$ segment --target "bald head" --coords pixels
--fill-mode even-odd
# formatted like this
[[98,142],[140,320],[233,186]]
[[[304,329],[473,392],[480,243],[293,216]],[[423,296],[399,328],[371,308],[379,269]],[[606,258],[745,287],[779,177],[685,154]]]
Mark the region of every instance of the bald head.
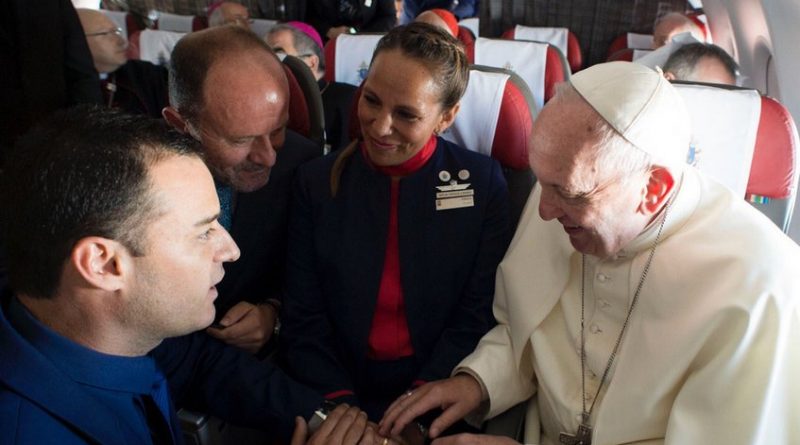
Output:
[[689,32],[699,41],[704,41],[703,32],[697,24],[685,15],[680,13],[668,13],[657,21],[654,27],[652,49],[656,49],[670,42],[673,38],[679,34]]
[[421,13],[415,18],[414,22],[421,22],[430,24],[439,28],[443,30],[452,36],[456,37],[450,26],[446,23],[444,19],[437,14],[432,11],[428,10]]
[[104,14],[96,10],[84,9],[76,9],[93,59],[95,69],[100,73],[111,73],[127,62],[127,41],[118,30],[117,25]]
[[247,8],[239,3],[229,2],[223,2],[221,5],[214,9],[209,17],[209,26],[214,27],[231,24],[243,27],[249,30],[249,12]]
[[[185,118],[192,119],[203,106],[207,95],[204,90],[208,87],[218,91],[222,88],[227,88],[227,83],[222,79],[215,79],[214,83],[208,81],[209,74],[219,65],[226,65],[233,69],[223,71],[227,74],[238,72],[247,76],[253,82],[262,79],[271,82],[288,94],[288,82],[281,63],[267,44],[251,32],[239,27],[216,27],[189,34],[179,41],[172,52],[169,84],[170,102]],[[245,69],[239,63],[245,63],[249,68]],[[253,91],[251,86],[244,91]]]

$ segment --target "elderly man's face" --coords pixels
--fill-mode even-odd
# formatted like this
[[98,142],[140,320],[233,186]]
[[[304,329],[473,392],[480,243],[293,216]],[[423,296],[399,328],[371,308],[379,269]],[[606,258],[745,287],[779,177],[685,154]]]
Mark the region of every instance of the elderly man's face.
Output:
[[280,63],[269,55],[248,53],[223,57],[212,65],[205,80],[203,90],[203,107],[198,117],[191,123],[192,133],[204,146],[208,165],[216,178],[242,192],[254,191],[266,185],[270,172],[276,161],[277,152],[284,144],[288,119],[288,92]]
[[157,341],[167,337],[181,335],[207,327],[213,321],[215,313],[214,302],[217,296],[216,284],[222,280],[224,274],[223,263],[236,260],[239,256],[239,250],[227,231],[217,222],[219,203],[209,171],[200,158],[184,156],[171,156],[150,167],[151,193],[159,212],[145,232],[144,255],[132,258],[131,297],[120,315],[138,332],[152,337]]
[[96,69],[100,73],[111,73],[127,62],[126,50],[128,45],[126,39],[118,28],[116,24],[100,12],[87,10],[79,10],[79,16]]
[[647,218],[640,210],[648,178],[644,173],[624,178],[608,166],[597,165],[597,156],[601,147],[591,123],[594,111],[586,104],[578,99],[548,104],[534,124],[530,157],[531,166],[542,189],[539,214],[545,220],[557,219],[569,237],[571,243],[578,252],[603,258],[613,255],[639,234],[647,224]]
[[242,5],[237,3],[226,2],[219,7],[223,20],[223,24],[231,24],[243,27],[250,30],[250,21],[248,9]]
[[293,37],[291,32],[287,30],[282,30],[267,34],[266,42],[277,54],[284,54],[294,56],[298,56],[298,52],[295,47]]

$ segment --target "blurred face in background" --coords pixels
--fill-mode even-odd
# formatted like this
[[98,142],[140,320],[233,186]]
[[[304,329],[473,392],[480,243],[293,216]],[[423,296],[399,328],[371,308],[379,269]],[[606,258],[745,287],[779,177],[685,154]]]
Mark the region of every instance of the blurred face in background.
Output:
[[99,73],[109,73],[116,70],[128,61],[126,53],[128,44],[122,32],[113,21],[100,12],[92,10],[79,9],[77,12],[82,25],[93,60],[95,68]]

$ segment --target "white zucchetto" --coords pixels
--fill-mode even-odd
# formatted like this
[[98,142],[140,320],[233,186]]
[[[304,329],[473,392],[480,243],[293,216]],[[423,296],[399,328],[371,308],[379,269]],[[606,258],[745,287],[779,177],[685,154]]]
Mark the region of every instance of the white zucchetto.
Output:
[[685,162],[691,139],[691,129],[688,112],[681,97],[674,87],[666,80],[660,72],[641,65],[629,62],[612,62],[595,65],[571,76],[570,82],[578,92],[602,118],[630,143],[652,156],[654,162],[665,161],[673,165],[678,165]]

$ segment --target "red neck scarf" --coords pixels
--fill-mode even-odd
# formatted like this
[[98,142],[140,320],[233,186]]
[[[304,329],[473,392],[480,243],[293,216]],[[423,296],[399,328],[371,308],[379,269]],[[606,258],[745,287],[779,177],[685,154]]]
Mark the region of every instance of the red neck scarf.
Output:
[[399,165],[385,167],[373,165],[370,161],[364,144],[361,145],[362,154],[369,164],[378,171],[392,178],[390,193],[390,207],[384,263],[376,305],[368,340],[368,357],[373,360],[393,360],[414,355],[407,321],[401,279],[400,269],[398,223],[399,178],[413,173],[421,168],[431,157],[435,151],[437,140],[434,134],[418,153]]
[[393,177],[403,177],[415,172],[425,165],[427,161],[431,158],[435,150],[437,143],[437,138],[434,133],[420,150],[409,159],[400,164],[391,166],[379,166],[374,164],[370,158],[364,142],[360,144],[362,155],[369,165],[378,171],[385,175]]

